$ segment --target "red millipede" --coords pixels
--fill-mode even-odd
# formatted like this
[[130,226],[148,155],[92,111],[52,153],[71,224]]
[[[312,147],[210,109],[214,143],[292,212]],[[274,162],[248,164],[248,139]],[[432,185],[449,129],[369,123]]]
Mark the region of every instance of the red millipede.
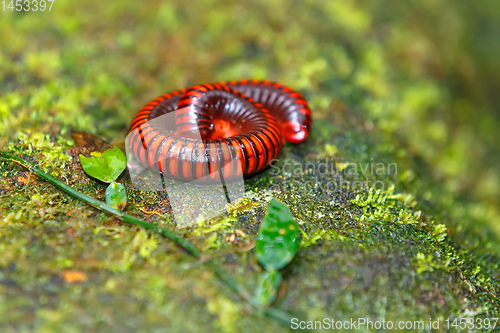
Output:
[[[220,176],[215,171],[221,171],[224,177],[250,175],[263,169],[278,156],[286,139],[293,143],[300,143],[307,138],[311,123],[311,112],[306,101],[301,94],[282,84],[269,81],[243,80],[196,85],[188,89],[177,90],[163,95],[145,105],[136,115],[130,126],[128,147],[142,164],[150,167],[170,177],[186,181],[197,179],[213,179]],[[151,120],[175,111],[176,131],[168,130]],[[222,168],[227,165],[233,165],[229,168]],[[231,163],[237,159],[239,163]]]

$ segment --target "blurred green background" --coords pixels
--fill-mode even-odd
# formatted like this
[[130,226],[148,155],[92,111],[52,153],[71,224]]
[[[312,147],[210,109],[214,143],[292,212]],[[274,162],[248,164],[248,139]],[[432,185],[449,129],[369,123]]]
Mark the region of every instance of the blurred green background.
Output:
[[[282,82],[300,91],[310,102],[318,137],[327,135],[336,146],[354,148],[338,153],[351,160],[394,161],[398,162],[398,177],[391,180],[397,191],[414,194],[425,214],[447,227],[451,244],[474,257],[496,287],[499,282],[500,240],[500,100],[497,95],[500,90],[500,29],[500,16],[497,0],[469,1],[434,0],[382,1],[255,0],[238,2],[209,0],[117,2],[56,0],[50,12],[0,12],[0,144],[4,147],[26,143],[29,138],[47,134],[59,135],[67,140],[69,129],[89,132],[119,144],[123,141],[135,112],[149,100],[165,92],[198,83],[245,78],[269,79]],[[0,217],[6,219],[16,206],[5,202]],[[4,185],[9,174],[4,168]],[[9,262],[6,258],[2,264],[6,268]]]

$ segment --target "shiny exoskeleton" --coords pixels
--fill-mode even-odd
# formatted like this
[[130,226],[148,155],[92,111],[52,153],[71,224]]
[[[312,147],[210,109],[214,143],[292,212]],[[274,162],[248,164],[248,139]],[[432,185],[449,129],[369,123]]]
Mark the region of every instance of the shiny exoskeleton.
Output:
[[[307,138],[311,123],[311,113],[306,101],[301,94],[282,84],[268,81],[243,80],[199,85],[165,94],[150,102],[137,113],[131,125],[129,136],[129,148],[143,164],[159,171],[168,176],[182,180],[207,179],[219,177],[215,171],[221,171],[224,177],[250,175],[263,169],[278,156],[286,140],[297,144]],[[166,129],[152,119],[175,111],[176,130]]]

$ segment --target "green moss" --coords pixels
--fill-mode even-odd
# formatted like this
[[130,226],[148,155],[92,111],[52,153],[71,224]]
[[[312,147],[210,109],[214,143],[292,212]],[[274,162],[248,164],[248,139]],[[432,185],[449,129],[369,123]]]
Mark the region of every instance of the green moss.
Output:
[[[279,161],[265,171],[246,180],[246,198],[227,209],[229,213],[185,229],[176,229],[166,194],[134,190],[126,173],[119,180],[128,191],[127,212],[181,233],[219,263],[251,293],[255,290],[261,270],[250,247],[272,196],[287,204],[299,223],[302,236],[301,251],[283,273],[284,285],[275,304],[304,320],[361,317],[391,320],[425,320],[460,316],[499,317],[500,273],[499,150],[497,85],[499,41],[494,33],[498,20],[495,0],[463,4],[448,0],[395,2],[318,1],[306,0],[300,4],[279,0],[243,3],[206,0],[190,1],[109,3],[96,1],[76,2],[56,1],[51,16],[4,12],[0,21],[0,144],[3,149],[39,162],[43,169],[85,193],[104,200],[105,185],[85,175],[75,157],[76,150],[68,134],[71,129],[91,132],[121,146],[134,113],[146,102],[167,91],[197,83],[251,77],[282,81],[304,94],[313,110],[314,123],[309,139],[301,145],[284,145]],[[0,160],[0,331],[193,331],[287,331],[280,325],[256,312],[217,283],[210,272],[165,239],[122,223],[77,201],[40,180],[19,165]],[[63,271],[80,270],[87,278],[81,282],[67,282]],[[381,174],[364,168],[372,163],[386,166]],[[321,163],[334,168],[330,173],[317,172]],[[390,163],[398,167],[389,172]]]
[[[361,221],[373,222],[378,221],[404,223],[417,223],[420,219],[420,212],[413,212],[405,207],[413,207],[417,204],[413,200],[412,196],[408,194],[394,194],[394,188],[392,185],[387,191],[377,190],[370,188],[368,193],[365,198],[358,194],[351,202],[362,209],[363,213],[361,217]],[[407,206],[399,209],[397,207],[397,202],[402,202]]]
[[418,252],[416,258],[417,266],[417,273],[421,273],[426,271],[430,271],[431,272],[435,270],[433,269],[440,269],[449,270],[454,268],[449,266],[451,259],[449,257],[446,262],[443,264],[436,262],[434,256],[431,254],[427,255],[427,256],[422,253]]
[[[16,135],[16,140],[10,142],[8,146],[8,151],[18,154],[27,154],[33,156],[38,159],[40,168],[46,172],[50,173],[54,176],[60,176],[60,171],[65,169],[67,165],[72,159],[67,153],[68,149],[73,146],[73,141],[64,137],[64,132],[62,132],[63,136],[60,135],[54,136],[40,132],[35,132],[31,134],[23,132],[18,132]],[[9,174],[5,171],[4,176],[5,177]],[[5,164],[7,162],[3,161],[1,163]]]

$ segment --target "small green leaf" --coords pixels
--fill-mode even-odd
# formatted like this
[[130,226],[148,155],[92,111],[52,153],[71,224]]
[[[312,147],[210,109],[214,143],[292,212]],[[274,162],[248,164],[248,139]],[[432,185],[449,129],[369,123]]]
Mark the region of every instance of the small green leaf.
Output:
[[79,156],[82,167],[87,174],[104,182],[110,182],[109,177],[109,171],[107,167],[102,159],[102,156],[100,152],[92,152],[90,157],[86,157],[81,154]]
[[126,156],[119,148],[115,147],[112,149],[107,150],[102,153],[103,159],[108,166],[111,171],[110,175],[112,180],[116,180],[120,174],[124,171],[127,165]]
[[282,278],[280,272],[276,270],[269,271],[265,270],[260,275],[259,283],[258,287],[256,291],[256,300],[262,305],[268,307],[276,298]]
[[127,200],[125,188],[121,183],[117,183],[113,181],[107,188],[105,193],[106,197],[106,203],[110,206],[116,208],[120,210],[123,210],[127,202]]
[[80,161],[85,172],[91,176],[104,182],[109,183],[117,179],[120,174],[126,169],[126,158],[122,151],[119,148],[115,147],[112,149],[107,150],[103,153],[99,152],[92,152],[90,157],[88,158],[80,154]]
[[293,258],[297,252],[300,239],[300,233],[297,222],[295,221],[291,212],[287,206],[273,198],[270,203],[266,214],[257,234],[257,239],[255,249],[257,258],[262,266],[267,270],[277,270],[282,268],[288,264]]

